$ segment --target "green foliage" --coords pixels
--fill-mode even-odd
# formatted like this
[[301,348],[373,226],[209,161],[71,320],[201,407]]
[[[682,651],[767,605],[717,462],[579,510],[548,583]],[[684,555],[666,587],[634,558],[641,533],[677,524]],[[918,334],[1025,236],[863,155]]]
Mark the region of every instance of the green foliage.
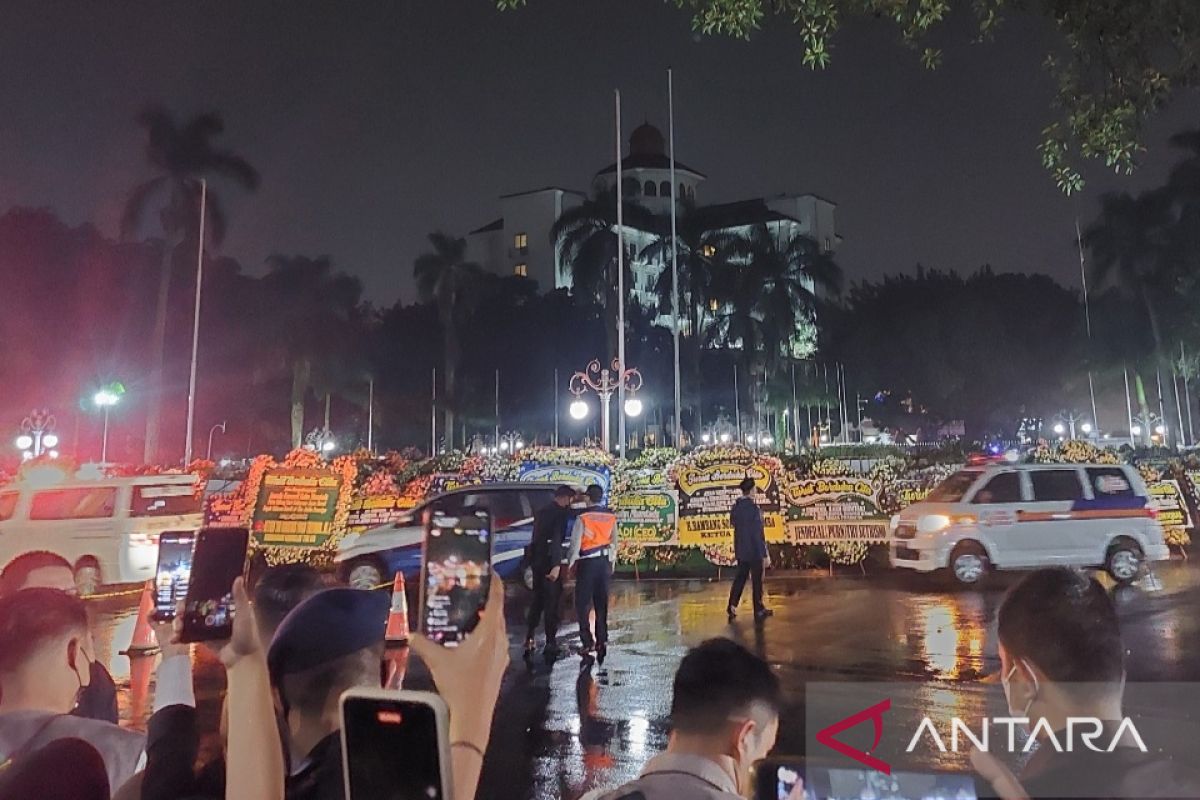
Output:
[[[701,34],[747,39],[774,17],[794,25],[803,45],[803,63],[811,69],[824,69],[831,63],[834,37],[848,17],[888,18],[898,29],[903,44],[915,51],[924,67],[934,69],[943,65],[941,49],[925,45],[954,8],[967,6],[975,18],[980,42],[990,40],[1008,12],[1036,13],[1054,23],[1066,48],[1055,47],[1044,61],[1058,88],[1052,105],[1060,117],[1044,129],[1040,158],[1061,192],[1071,194],[1084,186],[1077,165],[1079,159],[1098,159],[1117,172],[1130,173],[1135,167],[1144,122],[1178,90],[1200,83],[1200,3],[1195,0],[1043,0],[1034,4],[1009,0],[901,0],[667,0],[692,13],[692,27]],[[527,0],[495,0],[502,11],[524,5]]]

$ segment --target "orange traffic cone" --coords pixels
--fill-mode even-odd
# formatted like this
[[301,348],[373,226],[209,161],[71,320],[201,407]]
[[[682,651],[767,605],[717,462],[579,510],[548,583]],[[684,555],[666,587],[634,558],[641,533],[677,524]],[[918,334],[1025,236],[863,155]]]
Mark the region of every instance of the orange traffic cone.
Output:
[[135,653],[129,658],[130,664],[130,675],[129,712],[130,718],[134,725],[144,727],[148,716],[146,712],[150,681],[154,672],[155,658],[151,654]]
[[398,571],[395,576],[390,610],[384,639],[389,643],[395,643],[408,642],[409,636],[408,607],[403,573]]
[[387,648],[384,654],[384,677],[383,688],[395,690],[402,689],[404,679],[406,675],[410,652],[407,646]]
[[147,581],[142,593],[133,634],[129,645],[126,650],[121,651],[121,655],[132,655],[147,654],[157,650],[158,646],[151,624],[151,617],[155,611],[153,581]]

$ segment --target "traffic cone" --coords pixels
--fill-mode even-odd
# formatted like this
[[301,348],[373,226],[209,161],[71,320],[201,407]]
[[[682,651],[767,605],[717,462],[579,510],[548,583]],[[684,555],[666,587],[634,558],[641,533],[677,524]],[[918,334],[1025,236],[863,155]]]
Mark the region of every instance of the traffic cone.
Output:
[[151,624],[151,617],[155,611],[153,581],[147,581],[142,593],[133,634],[129,645],[126,650],[121,651],[121,655],[135,655],[148,654],[158,650],[158,645]]
[[395,576],[390,610],[385,635],[386,642],[394,644],[409,641],[408,607],[403,573],[398,571]]
[[384,655],[384,677],[383,688],[394,690],[402,689],[404,679],[406,675],[410,652],[408,646],[386,648]]
[[130,666],[130,674],[129,713],[131,721],[136,725],[144,727],[148,715],[146,714],[150,680],[154,672],[155,657],[145,653],[135,653],[129,658]]

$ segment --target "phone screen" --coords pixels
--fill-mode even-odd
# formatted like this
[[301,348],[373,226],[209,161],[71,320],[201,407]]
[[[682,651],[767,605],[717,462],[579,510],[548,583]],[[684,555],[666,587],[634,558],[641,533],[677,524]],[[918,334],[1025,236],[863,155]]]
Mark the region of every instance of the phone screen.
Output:
[[231,637],[233,604],[232,586],[234,579],[244,572],[248,541],[248,531],[244,528],[205,528],[197,536],[190,579],[186,594],[181,641],[190,642],[224,639]]
[[427,519],[422,570],[422,598],[420,620],[422,633],[432,640],[446,646],[457,646],[477,624],[488,595],[492,547],[491,520],[487,511],[479,509],[465,509],[459,516],[433,514]]
[[890,775],[874,770],[866,770],[847,767],[832,767],[807,764],[801,759],[789,760],[769,759],[756,767],[755,800],[829,800],[870,798],[896,800],[926,800],[931,797],[946,800],[975,800],[979,796],[974,775],[968,773],[895,771]]
[[177,603],[186,597],[192,569],[194,544],[197,535],[193,532],[164,532],[159,539],[158,559],[155,578],[155,617],[162,620],[174,619]]
[[439,732],[435,709],[426,703],[407,700],[346,696],[342,703],[345,768],[348,778],[349,798],[370,798],[374,800],[443,800],[447,796],[441,782],[439,739],[446,732]]

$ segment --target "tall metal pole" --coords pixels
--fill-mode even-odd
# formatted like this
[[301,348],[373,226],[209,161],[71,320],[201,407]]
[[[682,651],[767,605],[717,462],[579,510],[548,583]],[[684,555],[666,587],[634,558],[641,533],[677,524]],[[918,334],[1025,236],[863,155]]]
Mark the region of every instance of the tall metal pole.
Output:
[[841,415],[843,434],[843,442],[849,445],[850,441],[849,427],[848,392],[845,379],[845,365],[838,361],[838,368],[841,403]]
[[435,366],[432,370],[431,393],[431,443],[430,458],[435,457],[437,453],[436,441],[437,417],[437,390],[437,371]]
[[1184,427],[1182,407],[1175,373],[1173,369],[1171,378],[1172,380],[1172,386],[1177,413],[1178,427],[1178,435],[1176,441],[1184,446],[1188,443],[1184,441]]
[[102,445],[101,464],[107,464],[107,444],[109,428],[109,417],[110,407],[105,405],[104,412],[104,416],[102,440]]
[[373,377],[369,377],[368,415],[367,448],[369,452],[374,452],[373,443],[373,409],[374,381]]
[[[1081,232],[1078,215],[1075,221],[1077,237],[1077,247],[1079,256],[1082,288],[1084,305],[1086,330],[1089,346],[1089,360],[1091,355],[1091,346],[1092,334],[1090,318],[1090,308],[1084,254],[1082,246]],[[1092,412],[1092,422],[1096,431],[1099,432],[1101,426],[1098,417],[1097,406],[1092,372],[1089,363],[1089,368],[1087,373]]]
[[1192,407],[1188,382],[1188,372],[1185,351],[1183,341],[1180,342],[1181,354],[1180,369],[1184,390],[1184,399],[1187,412],[1188,437],[1190,443],[1196,443],[1193,426]]
[[794,441],[795,453],[799,455],[800,449],[800,440],[799,413],[797,396],[796,377],[796,367],[794,359],[791,364],[792,406],[793,437]]
[[1133,424],[1132,404],[1129,385],[1128,372],[1127,367],[1123,367],[1125,394],[1127,409],[1128,426],[1130,442],[1130,447],[1137,447],[1134,441],[1133,428]]
[[554,414],[554,428],[553,447],[559,447],[559,421],[558,398],[558,370],[556,366],[553,373],[553,384],[554,390],[553,394]]
[[734,398],[736,426],[738,441],[742,442],[742,428],[740,412],[740,404],[738,374],[738,368],[735,361],[733,372],[733,378]]
[[[618,263],[618,363],[618,376],[623,375],[626,368],[625,357],[625,322],[624,307],[625,301],[624,268],[623,201],[623,181],[621,108],[620,91],[614,89],[616,136],[616,180]],[[621,459],[625,459],[626,449],[625,388],[624,380],[619,380],[618,389],[618,434],[620,438],[619,455]]]
[[831,427],[832,417],[828,392],[829,387],[828,382],[828,375],[827,364],[822,363],[822,370],[824,386],[825,417],[825,421],[829,428],[829,434],[830,444],[834,441]]
[[203,272],[204,242],[207,184],[203,177],[200,182],[201,188],[195,297],[191,359],[190,365],[184,464],[186,465],[192,461],[198,354],[198,343],[200,323],[201,295]]
[[673,103],[673,71],[668,68],[669,141],[670,177],[671,186],[670,205],[671,245],[673,342],[674,388],[674,446],[678,449],[681,445],[681,382],[680,353],[679,278],[677,264],[676,220],[677,212],[677,188],[675,170],[674,126]]
[[500,440],[500,372],[498,368],[495,372],[495,419],[494,446],[499,448]]
[[[1161,377],[1161,364],[1156,369],[1157,390],[1159,410],[1159,417],[1161,424],[1166,425],[1165,409],[1163,391]],[[1164,443],[1172,441],[1173,437],[1170,430],[1168,429]]]

